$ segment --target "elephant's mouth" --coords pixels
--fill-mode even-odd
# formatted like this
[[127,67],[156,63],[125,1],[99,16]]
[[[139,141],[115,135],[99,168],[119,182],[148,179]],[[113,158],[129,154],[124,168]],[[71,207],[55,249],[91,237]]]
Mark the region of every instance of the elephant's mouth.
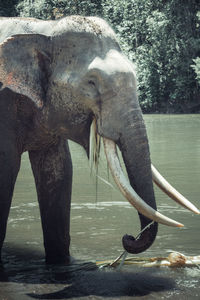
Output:
[[[144,216],[147,218],[142,225],[142,230],[146,225],[150,224],[150,221],[145,221],[149,219],[154,221],[168,226],[179,227],[183,227],[184,225],[169,218],[160,213],[155,209],[146,203],[138,194],[131,185],[124,174],[118,157],[116,143],[110,139],[103,137],[103,143],[108,165],[113,177],[116,184],[123,195],[138,212],[140,216]],[[156,169],[153,165],[151,165],[152,179],[158,186],[162,190],[169,196],[174,200],[184,207],[197,214],[200,214],[199,210],[189,201],[171,186],[162,176]],[[148,248],[153,241],[155,237],[157,230],[156,222],[151,227],[155,229],[148,229],[143,234],[143,240],[149,238],[149,231],[154,230],[154,233],[151,238],[151,242],[149,241],[148,247],[141,246],[142,251],[138,250],[140,247],[139,242],[136,248],[135,245],[130,246],[127,244],[135,243],[134,238],[130,236],[125,236],[122,240],[126,242],[127,247],[125,247],[128,252],[137,253],[141,252]],[[99,152],[100,146],[100,138],[96,130],[96,125],[95,120],[92,125],[94,128],[93,133],[95,133],[96,148],[93,155],[95,162],[98,161]],[[133,246],[134,250],[127,250]]]

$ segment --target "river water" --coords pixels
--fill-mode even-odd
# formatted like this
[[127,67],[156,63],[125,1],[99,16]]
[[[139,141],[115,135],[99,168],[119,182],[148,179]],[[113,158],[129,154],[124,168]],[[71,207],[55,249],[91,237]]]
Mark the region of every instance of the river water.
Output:
[[[139,220],[136,212],[120,194],[108,173],[107,166],[102,148],[102,153],[97,174],[91,170],[90,165],[82,148],[71,142],[70,146],[72,155],[74,171],[71,222],[71,254],[76,259],[71,267],[46,267],[44,261],[44,254],[38,205],[35,188],[27,153],[23,155],[21,168],[16,185],[8,225],[6,240],[4,246],[3,256],[5,264],[5,270],[0,272],[0,300],[7,299],[112,299],[200,299],[200,268],[196,267],[190,268],[145,268],[132,265],[123,267],[121,271],[113,270],[96,270],[93,262],[116,258],[122,252],[121,237],[126,233],[136,236],[139,232]],[[166,178],[170,182],[195,205],[200,208],[200,115],[144,115],[150,144],[152,162]],[[182,208],[155,187],[158,210],[162,213],[184,224],[184,228],[171,228],[160,225],[157,239],[151,248],[140,256],[144,257],[167,256],[172,251],[177,251],[187,255],[200,255],[200,217]]]

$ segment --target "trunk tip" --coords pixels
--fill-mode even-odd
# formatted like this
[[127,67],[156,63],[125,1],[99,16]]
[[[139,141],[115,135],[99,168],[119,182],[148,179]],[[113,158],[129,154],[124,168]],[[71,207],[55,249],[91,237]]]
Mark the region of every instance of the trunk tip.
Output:
[[143,252],[149,248],[153,243],[156,237],[158,228],[158,223],[154,222],[143,228],[139,235],[136,238],[132,236],[127,234],[123,236],[122,241],[123,246],[125,250],[129,253],[136,254]]

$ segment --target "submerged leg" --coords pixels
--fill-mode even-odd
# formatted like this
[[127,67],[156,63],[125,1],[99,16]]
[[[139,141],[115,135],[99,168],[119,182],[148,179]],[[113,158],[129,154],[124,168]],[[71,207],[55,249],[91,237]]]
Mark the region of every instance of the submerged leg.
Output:
[[29,155],[33,172],[35,179],[42,222],[44,240],[44,244],[46,255],[46,262],[50,264],[59,263],[65,263],[69,262],[69,253],[70,237],[69,233],[70,227],[70,212],[71,200],[72,178],[72,165],[71,158],[67,142],[61,139],[58,144],[51,146],[44,150],[36,151],[30,151]]
[[16,179],[20,166],[20,161],[22,149],[22,136],[19,137],[18,130],[20,124],[17,120],[17,112],[13,96],[8,89],[3,89],[0,93],[0,261],[1,259],[1,252],[6,233],[7,222],[11,203],[14,187]]
[[16,179],[20,166],[20,155],[17,148],[16,143],[16,138],[14,133],[0,124],[0,262],[1,260],[1,251],[5,237],[8,217],[11,204],[12,197],[15,183]]

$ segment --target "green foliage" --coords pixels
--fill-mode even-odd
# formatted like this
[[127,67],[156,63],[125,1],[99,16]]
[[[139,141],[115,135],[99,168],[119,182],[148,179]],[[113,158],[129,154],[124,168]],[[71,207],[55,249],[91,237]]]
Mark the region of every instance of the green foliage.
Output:
[[[199,1],[181,1],[176,0],[156,1],[135,0],[124,3],[122,14],[125,18],[116,18],[119,14],[117,6],[113,8],[113,15],[115,27],[121,38],[123,48],[132,60],[135,60],[137,67],[140,103],[144,111],[148,112],[152,111],[157,112],[163,111],[168,112],[191,112],[195,111],[195,106],[198,110],[200,105],[199,93],[199,87],[197,87],[194,73],[190,66],[194,58],[199,56],[200,35],[198,13],[200,9],[200,5]],[[116,22],[120,19],[119,23]]]
[[[194,64],[191,65],[191,66],[195,72],[196,74],[196,79],[199,85],[200,85],[200,57],[195,58],[197,59],[193,59]],[[198,11],[196,15],[198,20],[200,21],[200,11]],[[200,31],[200,26],[198,23],[197,27]]]
[[191,65],[191,66],[194,70],[196,74],[196,78],[200,86],[200,57],[195,58],[197,59],[193,59],[193,60],[195,64]]
[[200,66],[200,4],[199,0],[166,0],[164,1],[158,0],[69,0],[2,0],[4,5],[0,5],[0,11],[1,15],[12,15],[17,12],[13,9],[15,3],[19,2],[16,8],[18,15],[28,17],[35,17],[43,19],[54,19],[68,15],[78,14],[83,15],[94,15],[101,16],[109,22],[117,34],[122,49],[137,66],[139,98],[142,107],[145,112],[200,112]]
[[43,19],[54,19],[62,17],[68,15],[90,15],[94,14],[102,15],[102,8],[101,1],[95,0],[84,0],[80,1],[76,0],[35,0],[21,0],[17,6],[17,10],[20,16],[30,17],[35,17]]

